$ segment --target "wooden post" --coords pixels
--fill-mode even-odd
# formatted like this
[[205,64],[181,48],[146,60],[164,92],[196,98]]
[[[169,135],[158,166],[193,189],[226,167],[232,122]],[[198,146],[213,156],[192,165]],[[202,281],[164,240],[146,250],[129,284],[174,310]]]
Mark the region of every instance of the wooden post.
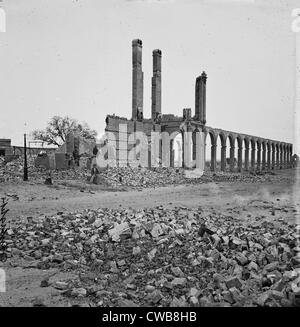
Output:
[[27,157],[27,151],[26,138],[26,134],[24,134],[24,172],[23,179],[24,181],[28,181],[28,172]]

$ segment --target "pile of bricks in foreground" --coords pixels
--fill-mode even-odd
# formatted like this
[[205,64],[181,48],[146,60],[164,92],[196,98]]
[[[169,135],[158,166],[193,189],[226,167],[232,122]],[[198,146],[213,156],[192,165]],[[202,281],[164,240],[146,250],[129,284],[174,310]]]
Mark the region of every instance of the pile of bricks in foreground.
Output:
[[75,274],[76,278],[60,280],[51,275],[41,281],[40,287],[54,290],[76,305],[105,306],[266,306],[276,307],[300,305],[299,225],[282,221],[278,224],[259,217],[249,222],[213,210],[205,212],[200,208],[194,210],[183,207],[168,209],[161,207],[150,209],[139,210],[127,209],[109,209],[87,210],[80,212],[59,212],[52,217],[29,218],[24,221],[17,221],[8,228],[8,261],[11,265],[44,270],[54,269]]

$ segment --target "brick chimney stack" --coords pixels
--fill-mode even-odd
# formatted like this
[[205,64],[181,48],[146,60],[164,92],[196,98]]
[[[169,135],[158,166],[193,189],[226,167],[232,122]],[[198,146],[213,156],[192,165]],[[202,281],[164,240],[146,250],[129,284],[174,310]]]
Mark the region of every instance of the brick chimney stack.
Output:
[[157,114],[161,114],[161,59],[162,55],[161,50],[157,49],[153,51],[153,67],[152,88],[152,101],[151,112],[151,116],[153,120],[155,119]]
[[141,120],[143,115],[143,83],[142,60],[142,42],[139,38],[132,41],[132,119],[137,120]]
[[196,80],[195,93],[195,116],[196,120],[197,120],[204,125],[206,124],[206,87],[207,75],[204,71]]

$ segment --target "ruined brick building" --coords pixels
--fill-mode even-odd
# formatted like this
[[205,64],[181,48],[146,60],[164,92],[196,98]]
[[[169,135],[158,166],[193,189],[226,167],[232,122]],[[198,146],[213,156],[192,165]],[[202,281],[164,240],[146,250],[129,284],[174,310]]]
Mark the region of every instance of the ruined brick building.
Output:
[[[210,170],[215,171],[217,167],[216,163],[217,151],[221,152],[220,170],[225,171],[227,165],[231,171],[276,169],[289,168],[292,164],[292,144],[225,130],[213,128],[206,125],[206,98],[207,76],[205,72],[196,78],[195,89],[195,111],[193,117],[191,108],[184,108],[182,118],[171,114],[163,114],[161,106],[162,88],[161,78],[162,70],[161,62],[162,52],[158,50],[153,50],[152,102],[150,119],[144,118],[143,109],[143,83],[144,77],[142,69],[142,41],[138,39],[132,41],[132,114],[131,119],[124,118],[113,115],[106,115],[106,131],[116,136],[116,165],[128,165],[128,152],[135,146],[128,142],[128,136],[134,132],[142,132],[146,134],[150,143],[151,131],[160,132],[171,137],[162,137],[160,143],[169,142],[169,150],[164,152],[161,146],[158,155],[163,162],[168,162],[170,166],[174,166],[174,140],[177,135],[182,135],[182,144],[188,145],[183,147],[183,156],[190,156],[197,162],[205,157],[206,138],[210,137],[211,143]],[[226,161],[226,148],[228,138],[230,146],[230,159]],[[221,149],[217,148],[217,139],[221,141]],[[196,139],[199,134],[205,136],[197,141]],[[149,146],[149,157],[154,156]],[[235,148],[237,144],[237,158],[235,158]],[[127,137],[119,138],[122,133]],[[197,153],[197,147],[202,148]]]
[[9,139],[0,139],[0,156],[4,156],[8,154],[11,154],[12,150],[11,152],[11,140]]

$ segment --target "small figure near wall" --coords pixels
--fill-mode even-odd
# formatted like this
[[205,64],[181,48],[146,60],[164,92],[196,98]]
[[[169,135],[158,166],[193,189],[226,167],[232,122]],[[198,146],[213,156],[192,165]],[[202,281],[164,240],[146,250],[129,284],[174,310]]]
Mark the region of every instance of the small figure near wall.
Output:
[[99,171],[96,164],[93,164],[93,166],[91,170],[91,174],[90,183],[92,183],[96,184],[97,182],[97,176],[99,175]]

